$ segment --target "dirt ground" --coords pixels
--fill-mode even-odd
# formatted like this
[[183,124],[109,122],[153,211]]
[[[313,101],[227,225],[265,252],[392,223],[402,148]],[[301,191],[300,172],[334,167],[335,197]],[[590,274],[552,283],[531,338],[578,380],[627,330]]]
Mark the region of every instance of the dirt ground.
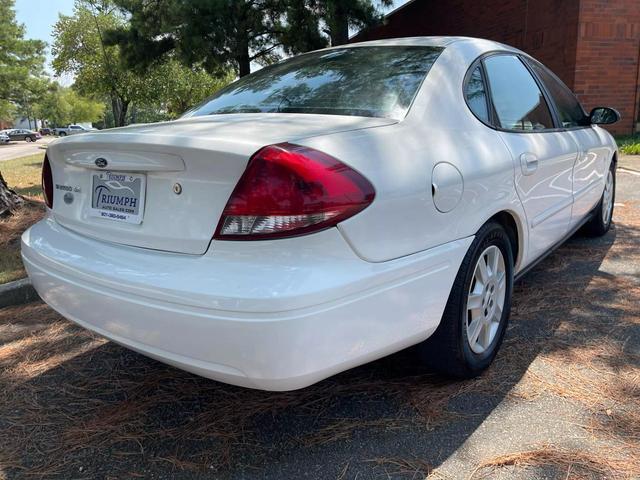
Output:
[[33,224],[40,220],[45,214],[44,203],[28,199],[20,210],[10,217],[0,218],[0,284],[24,278],[26,275],[20,256],[20,237],[23,231]]
[[41,303],[0,310],[0,478],[180,478],[261,479],[306,478],[363,479],[376,478],[527,479],[640,478],[640,201],[637,197],[639,174],[620,171],[614,229],[600,240],[575,236],[516,285],[511,323],[504,344],[494,365],[478,379],[453,382],[417,368],[410,350],[339,375],[297,392],[269,393],[228,386],[185,373],[126,350],[74,326]]

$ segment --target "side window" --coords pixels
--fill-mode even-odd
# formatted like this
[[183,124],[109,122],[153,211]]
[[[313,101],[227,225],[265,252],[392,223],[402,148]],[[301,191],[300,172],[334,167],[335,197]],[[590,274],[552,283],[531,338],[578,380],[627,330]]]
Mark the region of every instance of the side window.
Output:
[[550,96],[555,104],[558,112],[559,119],[563,127],[568,128],[589,125],[589,121],[582,107],[572,92],[560,81],[544,67],[536,62],[530,60],[530,64],[535,73],[546,87]]
[[481,66],[477,66],[471,74],[465,86],[465,94],[468,105],[471,110],[478,118],[486,123],[489,123],[489,118],[487,98],[486,89],[482,73]]
[[509,130],[530,131],[554,128],[551,113],[542,93],[536,82],[528,70],[518,57],[507,55],[494,55],[484,60],[487,75],[494,106],[501,127]]

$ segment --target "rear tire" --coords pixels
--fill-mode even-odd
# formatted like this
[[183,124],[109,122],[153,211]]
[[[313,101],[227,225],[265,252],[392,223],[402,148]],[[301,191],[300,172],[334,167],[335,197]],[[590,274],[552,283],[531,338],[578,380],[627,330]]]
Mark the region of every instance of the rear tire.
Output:
[[65,132],[60,132],[59,135],[61,137],[63,137],[67,135]]
[[440,324],[432,336],[417,346],[417,352],[420,359],[426,366],[438,372],[457,377],[470,378],[477,376],[491,364],[502,342],[510,313],[513,284],[513,255],[510,240],[504,228],[499,223],[489,222],[478,231],[460,267],[448,299]]
[[605,188],[601,198],[596,208],[593,212],[591,220],[585,224],[584,231],[587,235],[596,237],[605,235],[609,230],[611,225],[615,200],[616,168],[616,164],[612,161],[605,180]]

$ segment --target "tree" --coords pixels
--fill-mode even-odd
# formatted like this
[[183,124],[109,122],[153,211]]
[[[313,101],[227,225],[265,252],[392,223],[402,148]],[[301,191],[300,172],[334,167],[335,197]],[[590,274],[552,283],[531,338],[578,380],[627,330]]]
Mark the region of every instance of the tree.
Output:
[[[309,0],[309,8],[316,11],[317,16],[323,21],[326,27],[324,31],[329,37],[332,46],[342,45],[348,42],[350,29],[360,29],[372,26],[382,21],[383,16],[371,0]],[[380,0],[376,3],[383,7],[388,7],[393,4],[393,0]]]
[[201,65],[184,66],[176,60],[173,52],[150,64],[144,72],[130,66],[122,59],[127,49],[105,42],[107,31],[118,31],[126,26],[127,18],[123,11],[116,8],[112,0],[76,0],[74,15],[60,17],[54,28],[53,65],[57,73],[72,73],[75,77],[74,91],[89,98],[107,98],[111,107],[110,115],[105,115],[105,123],[113,121],[114,126],[123,126],[130,121],[138,122],[140,113],[146,119],[155,121],[173,118],[230,80],[229,71],[221,67],[216,78],[208,74]]
[[191,107],[199,103],[233,80],[234,76],[229,70],[216,76],[211,75],[200,67],[187,67],[183,65],[175,58],[170,58],[165,63],[158,67],[158,72],[165,81],[157,83],[162,86],[157,93],[160,108],[165,111],[168,118],[176,118]]
[[250,73],[252,63],[269,64],[280,58],[281,53],[299,53],[324,47],[330,42],[332,46],[347,43],[350,29],[367,27],[380,21],[383,17],[377,6],[391,6],[392,0],[282,0],[215,0],[195,2],[190,0],[114,0],[129,18],[128,24],[106,32],[107,43],[121,46],[126,65],[143,72],[171,52],[187,66],[201,64],[210,73],[215,74],[230,65],[240,77]]
[[31,77],[40,75],[43,70],[45,42],[37,40],[29,40],[24,38],[25,30],[23,25],[18,24],[15,17],[14,0],[0,0],[0,120],[12,120],[16,109],[15,100],[23,89],[25,84]]
[[[15,93],[15,101],[17,113],[28,120],[29,128],[33,128],[37,128],[37,109],[36,104],[46,92],[49,86],[50,82],[46,77],[32,76],[25,79],[20,91]],[[31,122],[33,119],[33,127]]]
[[45,93],[43,93],[34,105],[34,111],[38,118],[49,121],[51,124],[59,126],[66,125],[72,123],[95,122],[101,119],[103,115],[105,106],[104,102],[98,101],[82,96],[71,88],[64,88],[54,82],[49,85]]
[[282,32],[280,21],[286,2],[275,0],[216,0],[195,2],[188,0],[158,0],[151,2],[144,0],[114,0],[129,17],[129,25],[110,30],[107,34],[108,43],[121,46],[126,64],[143,72],[171,51],[187,66],[202,65],[209,74],[217,75],[233,68],[240,77],[250,73],[251,62],[268,63],[278,57],[276,49],[280,43],[276,39]]
[[70,16],[61,15],[54,27],[53,66],[57,74],[70,73],[75,76],[75,87],[79,93],[89,96],[104,96],[109,99],[116,127],[125,125],[130,104],[135,101],[144,102],[152,93],[147,79],[122,66],[119,47],[105,45],[103,34],[105,30],[117,28],[125,24],[125,19],[109,0],[76,0],[74,14]]
[[298,53],[326,46],[327,40],[332,47],[348,43],[350,31],[369,27],[382,21],[383,17],[379,7],[388,7],[393,4],[393,0],[379,0],[375,2],[368,0],[287,0],[288,5],[286,26],[283,43],[284,47],[292,53]]
[[[17,100],[28,82],[36,76],[40,75],[43,69],[44,59],[43,53],[45,44],[41,41],[24,39],[25,27],[17,23],[15,16],[14,0],[0,0],[0,120],[12,120],[18,107]],[[15,191],[9,189],[0,171],[0,216],[6,216],[25,202]]]

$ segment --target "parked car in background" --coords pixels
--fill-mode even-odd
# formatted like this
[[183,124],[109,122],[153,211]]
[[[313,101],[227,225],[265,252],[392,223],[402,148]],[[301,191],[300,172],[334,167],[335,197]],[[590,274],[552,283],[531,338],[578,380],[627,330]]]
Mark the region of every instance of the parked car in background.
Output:
[[7,130],[6,132],[9,137],[11,141],[19,141],[34,142],[41,138],[40,132],[35,132],[30,130],[22,129],[13,129],[11,130]]
[[96,129],[90,129],[76,124],[72,124],[65,127],[57,127],[53,129],[53,134],[59,136],[65,136],[88,132]]
[[10,138],[6,133],[2,132],[0,132],[0,144],[5,144],[9,143],[10,139]]
[[617,146],[612,136],[600,126],[619,120],[616,110],[600,106],[587,115],[573,93],[547,68],[526,53],[493,41],[450,37],[416,37],[360,43],[300,55],[241,78],[173,122],[119,128],[50,143],[43,165],[43,192],[49,215],[22,235],[22,258],[39,296],[68,319],[141,353],[203,376],[238,385],[273,390],[299,389],[339,372],[416,344],[417,360],[441,372],[460,377],[475,377],[491,364],[506,332],[514,281],[581,227],[593,235],[604,235],[610,228],[614,205]]
[[44,127],[39,130],[40,134],[44,136],[47,135],[51,135],[53,134],[53,130],[52,129],[47,127]]

